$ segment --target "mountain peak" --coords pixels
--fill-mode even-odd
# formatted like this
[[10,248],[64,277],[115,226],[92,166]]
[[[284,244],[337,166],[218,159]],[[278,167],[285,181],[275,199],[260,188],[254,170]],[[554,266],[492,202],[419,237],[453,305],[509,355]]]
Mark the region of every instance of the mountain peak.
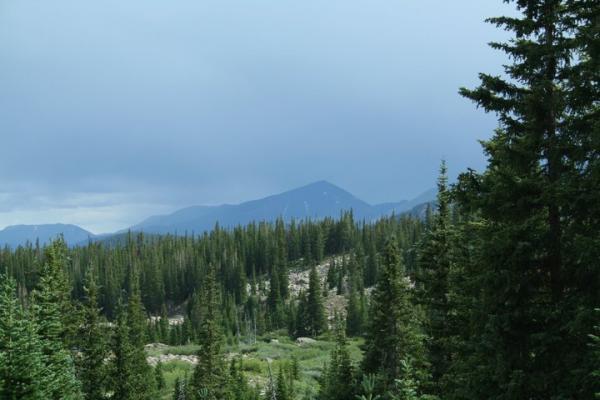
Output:
[[56,224],[20,225],[7,226],[2,230],[0,230],[0,246],[7,245],[14,248],[27,242],[34,243],[39,240],[41,244],[47,243],[62,234],[68,244],[73,245],[94,237],[92,233],[76,225],[56,223]]
[[347,191],[332,183],[325,180],[319,180],[297,188],[263,198],[232,205],[189,207],[175,212],[169,215],[151,217],[132,227],[131,230],[157,234],[170,233],[200,233],[212,229],[218,221],[220,227],[231,227],[248,224],[254,221],[264,221],[271,222],[281,217],[286,221],[308,219],[321,219],[327,217],[338,217],[344,211],[352,210],[356,219],[373,220],[394,212],[398,213],[407,210],[403,203],[395,203],[373,206],[358,198]]

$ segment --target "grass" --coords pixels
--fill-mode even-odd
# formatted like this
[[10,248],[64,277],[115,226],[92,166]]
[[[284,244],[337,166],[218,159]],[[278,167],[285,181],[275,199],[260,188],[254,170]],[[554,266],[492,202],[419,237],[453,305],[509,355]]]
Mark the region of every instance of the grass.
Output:
[[[268,363],[271,362],[271,369],[275,375],[281,366],[291,361],[294,356],[298,359],[300,368],[300,378],[295,384],[295,390],[299,398],[305,395],[314,395],[318,390],[318,378],[321,373],[324,363],[328,361],[330,352],[334,348],[334,343],[331,337],[325,335],[317,339],[315,343],[300,345],[286,336],[272,334],[258,339],[256,343],[244,343],[226,346],[225,352],[232,356],[242,357],[244,372],[252,385],[257,384],[260,388],[268,381]],[[174,360],[163,364],[163,369],[166,382],[166,388],[161,395],[164,400],[171,398],[176,377],[192,376],[193,366],[187,362]],[[199,347],[198,345],[186,345],[184,346],[169,346],[159,349],[152,349],[148,351],[149,355],[169,354],[188,355],[195,354]],[[351,357],[355,362],[359,362],[361,358],[361,352],[359,346],[363,343],[362,339],[350,339],[348,341]]]

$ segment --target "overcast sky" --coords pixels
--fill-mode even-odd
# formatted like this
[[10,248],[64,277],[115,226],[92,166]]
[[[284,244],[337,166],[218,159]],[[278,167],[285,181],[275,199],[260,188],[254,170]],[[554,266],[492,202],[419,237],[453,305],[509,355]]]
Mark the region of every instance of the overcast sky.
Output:
[[496,124],[494,116],[486,115],[456,93],[460,86],[475,86],[478,72],[500,72],[504,57],[485,45],[506,35],[482,21],[487,17],[505,13],[507,7],[499,0],[403,0],[399,1],[311,0],[172,0],[38,1],[0,1],[0,225],[72,222],[97,233],[124,228],[150,215],[198,204],[235,203],[283,191],[323,178],[372,203],[409,199],[434,186],[440,159],[446,158],[453,176],[467,167],[482,169],[486,163],[477,140],[489,137]]

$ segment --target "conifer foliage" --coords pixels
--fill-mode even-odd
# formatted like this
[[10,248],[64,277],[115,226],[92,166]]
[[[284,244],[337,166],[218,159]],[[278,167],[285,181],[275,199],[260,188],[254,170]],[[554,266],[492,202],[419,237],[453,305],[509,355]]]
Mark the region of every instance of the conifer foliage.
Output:
[[10,400],[42,400],[50,397],[47,372],[42,351],[42,343],[37,334],[36,326],[16,297],[16,285],[13,279],[0,274],[0,398]]
[[75,313],[70,297],[71,286],[66,277],[67,250],[63,239],[57,239],[46,250],[47,261],[42,269],[38,285],[32,294],[33,302],[32,311],[40,341],[45,363],[47,382],[48,399],[78,399],[82,396],[80,384],[76,377],[74,362],[70,350],[67,345],[71,343],[73,336],[74,323],[71,319]]
[[425,373],[426,362],[424,346],[419,317],[414,306],[411,285],[405,273],[395,238],[390,238],[386,245],[382,259],[378,280],[372,295],[369,326],[367,331],[363,364],[363,372],[377,375],[383,389],[389,388],[397,378],[402,377],[402,360],[412,359],[419,372]]
[[460,204],[481,216],[479,264],[485,266],[475,278],[480,285],[482,314],[486,317],[477,323],[471,371],[467,376],[474,398],[512,399],[517,398],[591,398],[592,392],[584,376],[589,357],[585,355],[585,332],[590,330],[592,308],[599,302],[600,284],[597,246],[599,235],[596,210],[600,194],[590,186],[598,183],[598,23],[598,1],[543,0],[529,1],[513,1],[520,12],[520,16],[491,18],[490,22],[513,33],[513,38],[506,43],[492,43],[492,47],[506,53],[512,61],[505,69],[507,78],[481,73],[481,85],[473,90],[462,89],[461,93],[489,112],[497,113],[500,124],[493,137],[482,144],[490,164],[482,174],[469,172],[460,176],[458,190]]
[[223,340],[220,325],[219,300],[219,291],[217,285],[214,267],[211,266],[205,279],[203,291],[204,314],[202,317],[202,322],[199,335],[199,342],[201,347],[198,353],[198,363],[195,368],[190,384],[193,399],[219,400],[227,398],[227,381],[228,377],[221,351],[222,341]]

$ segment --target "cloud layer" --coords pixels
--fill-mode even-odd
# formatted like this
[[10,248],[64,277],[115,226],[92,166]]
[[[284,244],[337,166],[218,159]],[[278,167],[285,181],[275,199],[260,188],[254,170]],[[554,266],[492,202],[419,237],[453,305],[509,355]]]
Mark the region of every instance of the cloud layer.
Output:
[[504,13],[502,4],[472,0],[441,2],[437,0],[377,1],[265,1],[224,0],[204,1],[112,0],[101,2],[20,0],[0,4],[0,216],[0,226],[17,223],[69,222],[98,232],[123,228],[150,214],[186,205],[242,201],[326,178],[370,202],[390,201],[411,197],[433,185],[440,158],[447,158],[453,175],[467,166],[481,168],[485,162],[476,140],[488,137],[496,123],[457,95],[458,86],[475,86],[478,71],[499,72],[503,57],[486,48],[485,42],[502,38],[503,33],[483,23],[485,17]]

